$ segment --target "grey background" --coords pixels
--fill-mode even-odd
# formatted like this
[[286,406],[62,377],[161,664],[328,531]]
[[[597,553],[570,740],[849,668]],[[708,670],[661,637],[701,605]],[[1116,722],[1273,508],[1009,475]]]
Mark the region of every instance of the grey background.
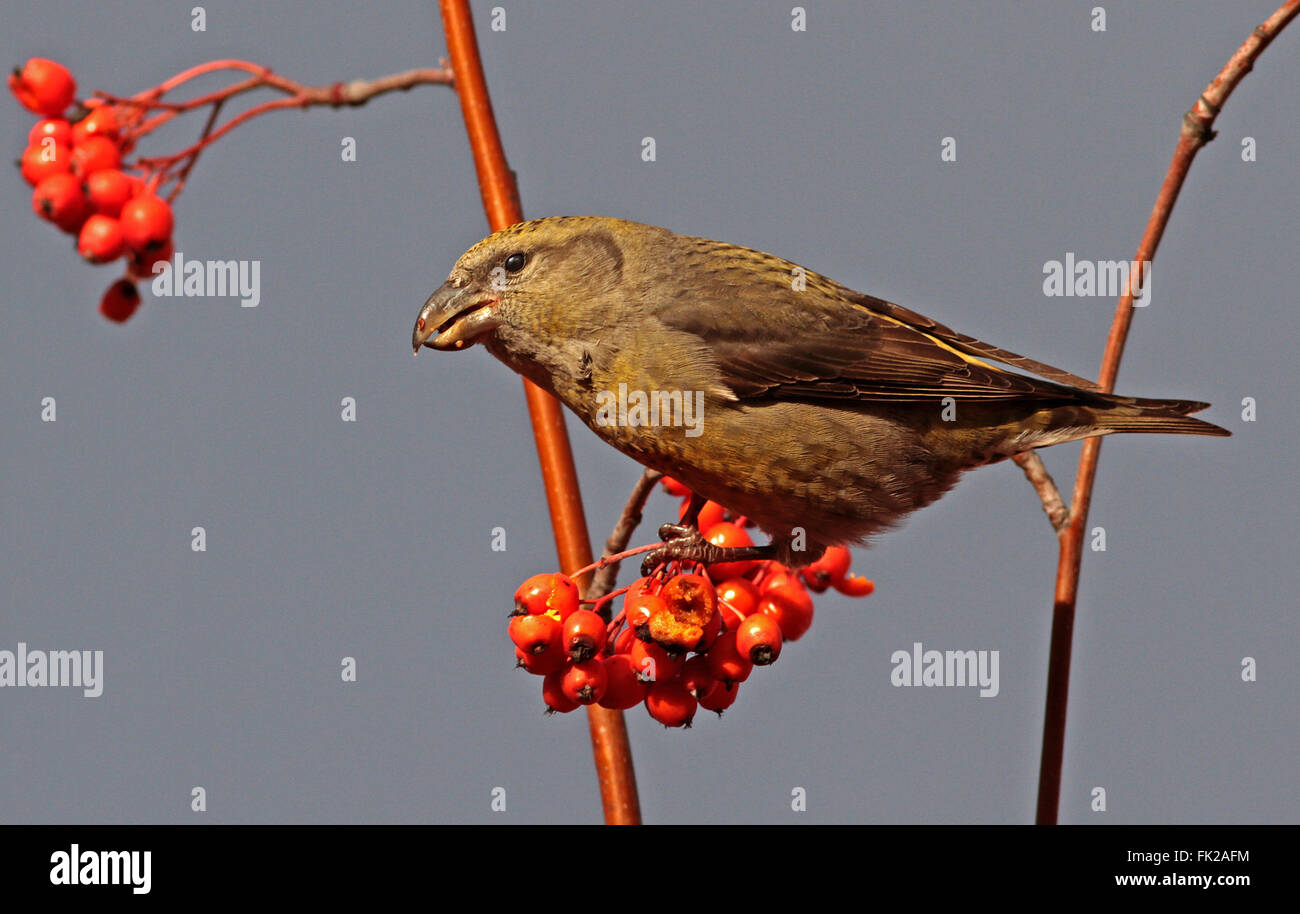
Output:
[[[115,271],[79,264],[65,238],[30,215],[30,190],[14,173],[3,184],[0,388],[3,519],[0,648],[103,649],[107,682],[98,700],[67,689],[0,690],[0,819],[11,822],[595,822],[601,816],[583,714],[544,718],[538,680],[515,671],[504,619],[515,585],[556,562],[519,380],[482,351],[411,359],[408,335],[420,303],[486,228],[457,102],[446,87],[425,87],[349,110],[275,113],[237,130],[203,157],[178,205],[177,246],[189,257],[262,261],[262,306],[242,310],[234,299],[151,299],[125,328],[102,321],[94,307]],[[1172,151],[1181,114],[1274,2],[1108,4],[1108,31],[1088,29],[1090,3],[810,4],[808,32],[790,31],[790,3],[508,3],[507,32],[487,31],[488,3],[475,4],[489,84],[527,215],[615,215],[769,250],[995,343],[1094,376],[1114,304],[1109,298],[1044,298],[1041,265],[1070,251],[1090,260],[1131,257]],[[1137,315],[1119,388],[1126,393],[1212,400],[1207,417],[1234,430],[1229,440],[1132,436],[1106,442],[1091,523],[1106,527],[1109,550],[1084,556],[1061,811],[1065,823],[1297,821],[1296,422],[1296,220],[1300,34],[1294,26],[1266,54],[1219,118],[1220,137],[1199,156],[1158,256],[1153,305]],[[647,822],[1028,822],[1033,816],[1056,547],[1036,498],[1014,465],[974,471],[954,492],[854,558],[879,591],[864,602],[823,595],[812,632],[752,678],[727,716],[667,732],[637,708],[627,715]],[[446,48],[433,3],[211,5],[206,34],[190,32],[187,4],[5,2],[0,61],[47,54],[72,65],[83,89],[140,90],[206,58],[241,56],[313,85],[433,64]],[[1001,694],[890,687],[890,653],[920,640],[930,647],[1001,651]],[[606,535],[639,468],[570,422],[593,538]],[[0,147],[18,156],[32,119],[5,101]],[[152,155],[187,145],[200,125],[194,117],[143,146]],[[1063,486],[1072,479],[1077,445],[1044,453]],[[358,658],[360,682],[340,682],[341,657]],[[341,137],[358,138],[359,162],[340,163]],[[1241,657],[1258,658],[1260,681],[1240,682]],[[358,398],[359,422],[340,422],[341,397]],[[207,788],[209,812],[189,812],[192,786]],[[1088,811],[1093,786],[1107,788],[1109,812]],[[207,527],[208,552],[189,551],[192,526]],[[939,162],[943,136],[957,138],[958,163]],[[38,420],[43,396],[57,397],[58,422]],[[657,138],[658,162],[640,161],[641,137]],[[506,787],[508,812],[490,812],[490,790]],[[808,812],[790,812],[792,787],[808,790]],[[1239,141],[1256,137],[1258,162],[1241,162]],[[505,554],[488,549],[494,526],[509,531]],[[1240,421],[1245,396],[1258,399],[1259,422]],[[662,494],[651,505],[656,524],[675,509]]]

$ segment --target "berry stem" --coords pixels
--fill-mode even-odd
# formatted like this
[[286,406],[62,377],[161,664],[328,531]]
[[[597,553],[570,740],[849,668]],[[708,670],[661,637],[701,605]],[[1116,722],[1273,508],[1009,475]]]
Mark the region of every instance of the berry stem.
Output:
[[[580,569],[570,576],[576,579],[584,575],[611,567],[617,568],[618,564],[630,557],[652,551],[661,547],[663,543],[652,543],[623,551],[613,555],[606,555]],[[596,588],[592,587],[590,591],[595,592]]]
[[612,619],[607,627],[607,633],[605,649],[605,653],[612,653],[613,643],[619,631],[622,627],[626,619],[626,614],[625,610],[620,610],[620,612]]
[[[167,198],[168,203],[173,202],[183,189],[189,174],[197,162],[202,151],[202,146],[193,152],[177,177],[175,185],[172,189]],[[201,135],[201,140],[206,139],[210,134],[224,104],[224,98],[213,103],[211,112]]]
[[192,145],[170,156],[155,158],[140,157],[137,163],[151,169],[156,169],[165,173],[178,162],[189,157],[193,156],[241,124],[270,111],[302,106],[303,102],[297,98],[286,98],[266,102],[245,111],[228,121],[219,129],[208,134]]
[[[137,167],[161,173],[163,177],[154,186],[172,179],[171,171],[181,162],[185,162],[168,199],[173,200],[180,191],[200,152],[238,126],[270,111],[326,105],[333,107],[362,105],[375,96],[424,84],[453,85],[453,74],[447,66],[415,69],[370,80],[361,79],[321,86],[309,86],[276,74],[268,68],[248,61],[224,59],[206,62],[179,73],[157,86],[126,98],[98,90],[93,96],[122,108],[125,112],[123,146],[129,150],[140,139],[182,114],[210,105],[212,111],[198,141],[173,155],[158,157],[139,157],[135,163]],[[232,70],[251,74],[248,78],[181,102],[163,101],[162,96],[192,79],[215,72]],[[284,93],[286,97],[261,103],[242,112],[215,130],[216,120],[226,100],[260,88],[268,88]]]
[[597,598],[592,601],[592,610],[604,616],[608,613],[607,607],[619,596],[625,594],[631,589],[631,585],[629,585],[612,591]]

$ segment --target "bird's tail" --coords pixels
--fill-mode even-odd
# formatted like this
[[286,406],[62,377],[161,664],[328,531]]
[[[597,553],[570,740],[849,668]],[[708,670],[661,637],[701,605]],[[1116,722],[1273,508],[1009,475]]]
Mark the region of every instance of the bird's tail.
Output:
[[1094,395],[1105,399],[1110,405],[1101,408],[1092,407],[1094,426],[1103,433],[1158,433],[1231,436],[1228,430],[1200,419],[1193,418],[1189,415],[1207,408],[1210,404],[1196,401],[1138,398],[1109,395]]
[[1097,392],[1075,390],[1073,402],[1040,408],[1029,416],[985,430],[982,446],[970,447],[973,452],[985,454],[986,461],[998,460],[1023,450],[1054,445],[1112,433],[1162,433],[1219,436],[1230,436],[1228,430],[1188,415],[1206,408],[1209,404],[1196,401],[1124,397]]

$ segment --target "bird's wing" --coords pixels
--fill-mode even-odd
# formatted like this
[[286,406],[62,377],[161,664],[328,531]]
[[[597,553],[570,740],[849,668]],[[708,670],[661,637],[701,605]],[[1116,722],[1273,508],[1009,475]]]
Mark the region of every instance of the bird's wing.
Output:
[[1046,364],[989,344],[967,335],[959,333],[929,318],[890,302],[860,293],[851,292],[851,300],[870,311],[874,311],[891,319],[899,321],[949,344],[964,354],[999,362],[1061,384],[1087,390],[1100,391],[1100,386],[1092,381]]
[[[697,336],[716,360],[723,379],[738,398],[852,400],[882,402],[901,402],[948,397],[974,400],[1059,399],[1075,393],[1060,385],[1088,390],[1098,389],[1090,381],[966,336],[900,306],[854,292],[817,277],[819,287],[793,293],[785,283],[752,294],[742,285],[726,289],[727,302],[708,307],[681,298],[658,310],[658,317],[671,329]],[[1049,378],[1050,383],[1002,369],[989,362],[996,361]]]

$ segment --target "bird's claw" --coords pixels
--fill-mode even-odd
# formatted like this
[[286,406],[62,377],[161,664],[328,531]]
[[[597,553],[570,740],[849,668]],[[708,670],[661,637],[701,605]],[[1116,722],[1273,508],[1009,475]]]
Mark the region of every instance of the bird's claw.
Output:
[[658,530],[658,534],[664,545],[648,553],[641,565],[641,573],[643,577],[648,577],[660,566],[674,560],[689,559],[693,561],[704,561],[698,555],[706,551],[705,547],[718,549],[706,540],[695,526],[680,524],[662,524]]
[[694,525],[663,524],[658,531],[664,545],[648,553],[641,564],[642,577],[649,577],[661,566],[675,560],[693,564],[712,565],[724,562],[763,560],[771,559],[775,553],[773,545],[724,547],[709,542]]
[[658,535],[661,541],[668,542],[673,540],[689,538],[693,536],[703,539],[696,526],[685,524],[673,524],[667,523],[662,525],[658,529]]

